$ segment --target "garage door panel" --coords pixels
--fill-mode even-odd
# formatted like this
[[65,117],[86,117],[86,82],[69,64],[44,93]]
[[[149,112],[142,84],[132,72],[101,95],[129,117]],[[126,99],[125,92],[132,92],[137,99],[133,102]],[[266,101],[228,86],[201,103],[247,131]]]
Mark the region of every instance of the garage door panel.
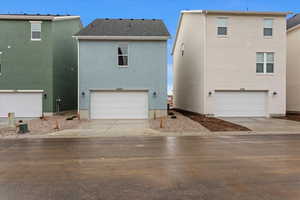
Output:
[[91,92],[91,102],[90,111],[92,119],[148,119],[148,96],[147,92]]
[[42,116],[42,93],[0,93],[0,117],[7,117],[8,113],[12,112],[15,113],[16,118],[17,117],[38,117]]
[[265,92],[216,92],[215,97],[215,114],[216,116],[227,117],[263,117],[267,116],[267,93]]

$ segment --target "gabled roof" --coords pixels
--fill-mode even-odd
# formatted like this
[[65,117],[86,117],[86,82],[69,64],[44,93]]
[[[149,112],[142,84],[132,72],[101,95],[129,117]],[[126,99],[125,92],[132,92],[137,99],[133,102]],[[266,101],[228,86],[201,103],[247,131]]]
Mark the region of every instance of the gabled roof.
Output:
[[142,19],[96,19],[86,27],[74,35],[79,39],[123,39],[121,38],[127,39],[144,39],[146,38],[156,40],[156,39],[161,40],[167,40],[170,36],[170,35],[165,25],[162,20],[154,19],[150,20]]
[[289,30],[295,28],[299,26],[300,28],[300,14],[297,14],[287,20],[287,29]]
[[74,19],[78,19],[81,17],[79,16],[65,15],[41,14],[29,14],[23,13],[25,14],[0,14],[0,20],[31,20],[48,21],[54,21],[63,20]]

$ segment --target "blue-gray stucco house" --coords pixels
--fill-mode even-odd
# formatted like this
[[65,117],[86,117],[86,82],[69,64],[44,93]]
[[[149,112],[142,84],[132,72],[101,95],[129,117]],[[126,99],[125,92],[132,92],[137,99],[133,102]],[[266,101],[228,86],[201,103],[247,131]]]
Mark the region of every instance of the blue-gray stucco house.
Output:
[[168,31],[162,20],[126,19],[96,19],[90,24],[75,35],[78,42],[78,62],[79,66],[78,75],[78,98],[79,104],[78,108],[81,118],[92,119],[145,119],[167,115],[167,41],[170,36]]

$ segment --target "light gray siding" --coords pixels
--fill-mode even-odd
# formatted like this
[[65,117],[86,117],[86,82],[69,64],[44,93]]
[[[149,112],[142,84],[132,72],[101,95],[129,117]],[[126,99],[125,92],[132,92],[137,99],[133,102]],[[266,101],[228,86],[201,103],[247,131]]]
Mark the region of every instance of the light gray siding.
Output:
[[[89,89],[114,89],[118,88],[129,89],[149,89],[149,109],[154,109],[165,110],[167,107],[167,45],[165,41],[132,41],[128,42],[110,41],[79,41],[79,92],[80,110],[89,110]],[[129,64],[128,68],[119,68],[117,64],[117,47],[119,43],[127,43],[129,47]],[[157,96],[153,96],[153,92],[157,92]],[[84,97],[82,94],[84,92]]]

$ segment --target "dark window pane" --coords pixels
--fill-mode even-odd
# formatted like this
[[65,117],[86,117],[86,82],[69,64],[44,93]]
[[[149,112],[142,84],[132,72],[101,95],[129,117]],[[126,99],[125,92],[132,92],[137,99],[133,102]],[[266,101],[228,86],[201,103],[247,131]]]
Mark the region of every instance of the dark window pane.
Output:
[[262,63],[257,63],[256,66],[256,73],[264,73],[264,64]]
[[119,46],[118,49],[118,55],[128,54],[128,49],[127,45],[125,46],[124,44],[123,46]]
[[218,35],[227,35],[227,27],[218,27],[217,32]]
[[128,57],[126,56],[118,56],[118,65],[121,66],[128,66]]
[[273,29],[271,28],[264,28],[264,36],[272,36],[273,34]]
[[274,71],[274,64],[272,63],[267,63],[267,73],[273,73]]
[[32,39],[41,39],[41,32],[39,32],[33,31],[32,34]]

